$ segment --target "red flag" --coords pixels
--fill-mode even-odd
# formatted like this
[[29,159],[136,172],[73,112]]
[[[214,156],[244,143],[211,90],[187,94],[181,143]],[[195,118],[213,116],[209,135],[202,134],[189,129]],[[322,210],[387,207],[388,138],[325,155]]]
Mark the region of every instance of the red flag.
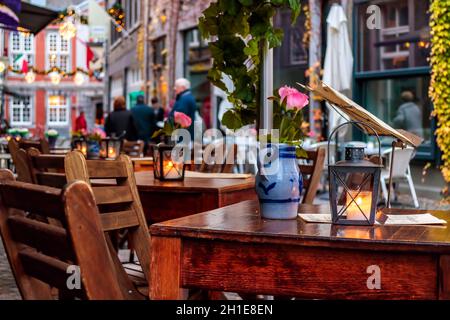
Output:
[[87,65],[87,69],[90,70],[90,63],[95,59],[95,55],[92,49],[87,45],[86,44],[87,52],[86,58]]
[[24,74],[28,73],[28,61],[25,59],[24,58],[22,65],[22,73]]

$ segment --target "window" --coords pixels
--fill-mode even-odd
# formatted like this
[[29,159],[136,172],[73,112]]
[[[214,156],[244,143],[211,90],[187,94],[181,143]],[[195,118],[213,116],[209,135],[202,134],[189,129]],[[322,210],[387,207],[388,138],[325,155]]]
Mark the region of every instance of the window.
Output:
[[10,59],[10,63],[14,69],[18,70],[22,70],[22,64],[19,58],[24,54],[26,59],[29,65],[34,65],[34,35],[27,35],[22,33],[16,32],[12,32],[10,38],[10,48],[11,52]]
[[48,125],[67,125],[69,116],[68,111],[69,113],[69,100],[66,96],[62,95],[50,94],[48,97]]
[[127,0],[126,3],[126,9],[125,11],[126,15],[125,20],[126,18],[126,25],[128,30],[129,30],[136,26],[140,21],[140,9],[139,0]]
[[[429,0],[386,0],[382,1],[370,1],[364,5],[358,6],[358,33],[355,34],[358,40],[358,71],[380,71],[405,68],[420,67],[427,66],[430,51],[429,46],[430,41],[429,26],[429,16],[428,12],[429,4]],[[380,14],[379,21],[381,24],[381,29],[368,29],[366,20],[370,17],[367,13],[367,7],[374,4],[380,8]]]
[[432,124],[430,120],[430,116],[432,109],[432,105],[428,93],[430,77],[404,77],[389,79],[375,79],[365,82],[363,89],[363,105],[372,113],[396,129],[402,129],[420,136],[425,139],[424,145],[431,145],[433,137],[432,132]]
[[65,72],[70,72],[70,56],[71,48],[70,41],[66,40],[57,32],[49,32],[47,35],[47,64],[49,69],[55,67],[59,68]]
[[18,97],[14,97],[11,99],[10,112],[10,121],[11,125],[16,126],[27,126],[32,125],[32,108],[33,102],[32,97],[28,96],[23,98]]
[[196,100],[198,110],[205,121],[207,128],[211,127],[211,110],[210,112],[211,86],[209,80],[207,79],[208,71],[211,69],[212,61],[210,50],[206,41],[200,37],[199,29],[192,29],[184,33],[184,46],[185,78],[189,79],[191,83],[191,90]]
[[[295,25],[291,25],[291,12],[288,10],[280,10],[274,18],[274,23],[275,27],[283,29],[284,33],[283,41],[281,46],[274,49],[274,86],[277,87],[285,84],[295,86],[295,82],[303,82],[305,72],[308,67],[308,44],[303,40],[305,32],[305,15],[301,14],[298,18]],[[306,5],[305,1],[302,1],[302,5]]]
[[[428,90],[430,83],[428,56],[430,35],[429,30],[429,17],[428,10],[430,0],[373,0],[355,5],[356,22],[354,33],[357,42],[354,48],[357,68],[355,74],[356,86],[354,90],[355,97],[365,108],[396,129],[403,129],[422,137],[424,141],[417,151],[416,158],[427,160],[435,160],[436,144],[433,132],[436,128],[435,120],[432,116],[433,106],[428,94]],[[366,8],[371,5],[377,5],[380,9],[381,29],[368,29]],[[392,143],[387,137],[381,140],[386,147]]]
[[152,42],[153,58],[153,68],[164,68],[166,65],[166,60],[167,52],[165,44],[166,37],[162,37],[158,39],[157,39]]

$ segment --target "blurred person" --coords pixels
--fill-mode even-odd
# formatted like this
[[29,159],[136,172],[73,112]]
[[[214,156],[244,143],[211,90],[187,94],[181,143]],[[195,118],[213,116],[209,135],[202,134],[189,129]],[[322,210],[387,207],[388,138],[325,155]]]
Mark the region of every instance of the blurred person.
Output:
[[76,119],[75,124],[75,132],[86,132],[87,130],[87,122],[85,116],[85,112],[83,111],[81,111],[79,115]]
[[126,110],[126,105],[125,98],[122,96],[115,98],[113,106],[114,107],[114,111],[110,113],[105,122],[105,130],[106,134],[110,137],[118,137],[126,139],[130,141],[136,141],[137,139],[136,127],[134,121],[131,111]]
[[155,115],[151,107],[145,104],[144,96],[140,95],[137,98],[137,103],[135,107],[131,111],[137,131],[137,139],[144,141],[145,145],[145,152],[147,151],[148,145],[152,135],[156,128]]
[[174,105],[170,113],[169,118],[173,120],[175,112],[181,112],[189,116],[192,120],[192,125],[188,129],[191,135],[191,140],[195,139],[194,138],[194,124],[196,111],[197,107],[195,99],[190,90],[191,84],[189,80],[182,78],[175,80],[174,90],[176,95],[176,100]]
[[399,107],[396,115],[393,121],[394,127],[397,129],[402,129],[414,134],[420,137],[424,136],[423,132],[422,121],[422,112],[420,108],[415,101],[415,96],[413,92],[409,90],[406,90],[401,93],[401,98],[403,102]]
[[153,109],[155,117],[155,121],[156,123],[159,122],[164,121],[165,111],[163,107],[161,106],[157,97],[153,97],[151,100],[152,109]]

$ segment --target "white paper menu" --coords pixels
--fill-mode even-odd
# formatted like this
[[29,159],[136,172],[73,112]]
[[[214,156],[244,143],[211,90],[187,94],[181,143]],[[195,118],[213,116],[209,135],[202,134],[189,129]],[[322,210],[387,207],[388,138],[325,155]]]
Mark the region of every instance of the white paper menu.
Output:
[[[443,225],[448,223],[446,221],[438,218],[429,213],[423,213],[425,214],[401,215],[385,215],[386,218],[384,222],[375,221],[377,225],[439,225]],[[298,216],[306,222],[311,223],[332,223],[331,214],[315,214],[303,213]]]

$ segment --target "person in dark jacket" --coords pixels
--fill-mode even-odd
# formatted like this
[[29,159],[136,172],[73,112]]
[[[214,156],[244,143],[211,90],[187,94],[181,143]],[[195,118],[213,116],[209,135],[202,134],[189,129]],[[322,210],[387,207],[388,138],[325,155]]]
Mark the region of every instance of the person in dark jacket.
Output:
[[127,110],[126,109],[125,97],[117,97],[114,101],[114,110],[107,118],[105,122],[105,130],[106,134],[110,137],[119,137],[124,138],[130,141],[136,141],[137,139],[136,129],[135,125],[131,111]]
[[174,89],[176,94],[176,101],[170,114],[168,118],[174,119],[174,112],[181,112],[189,116],[192,120],[192,125],[188,129],[191,135],[191,140],[195,139],[194,138],[194,130],[195,114],[197,107],[195,99],[190,90],[191,84],[187,79],[181,78],[176,80]]
[[157,97],[153,97],[151,101],[153,112],[154,110],[155,118],[155,123],[159,122],[164,121],[164,112],[165,114],[164,108],[162,108]]
[[133,117],[137,130],[137,139],[144,141],[145,145],[146,145],[145,149],[146,149],[149,141],[155,130],[156,125],[154,112],[149,106],[145,104],[144,96],[137,96],[137,103],[135,107],[131,110]]

